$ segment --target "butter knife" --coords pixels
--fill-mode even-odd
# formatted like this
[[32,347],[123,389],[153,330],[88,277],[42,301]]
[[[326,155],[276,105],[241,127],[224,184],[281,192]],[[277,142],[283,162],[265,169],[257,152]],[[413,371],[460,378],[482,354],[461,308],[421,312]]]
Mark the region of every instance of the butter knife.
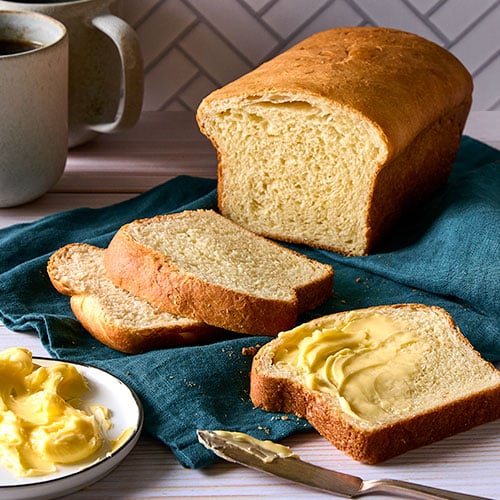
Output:
[[384,493],[418,499],[479,500],[489,500],[482,497],[474,496],[398,480],[385,479],[365,480],[358,477],[320,467],[301,460],[291,449],[283,445],[266,440],[262,441],[240,432],[202,430],[197,430],[198,440],[206,447],[225,460],[236,463],[274,475],[309,487],[346,497],[354,498],[373,493]]

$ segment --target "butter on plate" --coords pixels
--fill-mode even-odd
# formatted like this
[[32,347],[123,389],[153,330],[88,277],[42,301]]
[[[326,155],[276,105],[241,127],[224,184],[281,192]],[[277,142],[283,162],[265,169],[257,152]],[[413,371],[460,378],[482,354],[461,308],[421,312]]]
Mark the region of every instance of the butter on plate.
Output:
[[74,365],[62,362],[49,366],[39,366],[33,363],[31,352],[24,348],[14,347],[0,352],[0,436],[0,464],[7,468],[16,476],[34,476],[50,474],[56,470],[56,464],[72,464],[86,460],[93,460],[101,458],[112,450],[113,444],[106,436],[106,430],[111,427],[111,415],[109,409],[98,406],[83,408],[82,397],[90,390],[87,381]]

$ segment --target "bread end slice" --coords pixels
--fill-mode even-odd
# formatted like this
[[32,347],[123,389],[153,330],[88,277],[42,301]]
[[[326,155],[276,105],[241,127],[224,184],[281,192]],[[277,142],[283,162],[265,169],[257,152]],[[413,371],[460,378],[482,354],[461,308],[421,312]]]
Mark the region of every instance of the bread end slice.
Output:
[[374,464],[481,424],[500,418],[500,372],[482,358],[462,335],[449,314],[440,308],[415,303],[375,307],[325,316],[283,333],[260,349],[252,363],[250,396],[254,405],[268,411],[292,413],[307,419],[315,429],[336,447],[360,462]]
[[105,345],[119,351],[127,353],[138,353],[156,349],[208,342],[219,338],[221,331],[201,322],[167,313],[114,285],[106,276],[103,264],[104,249],[85,244],[69,244],[58,250],[50,257],[47,268],[49,277],[54,287],[62,294],[71,296],[70,305],[76,317],[90,334]]

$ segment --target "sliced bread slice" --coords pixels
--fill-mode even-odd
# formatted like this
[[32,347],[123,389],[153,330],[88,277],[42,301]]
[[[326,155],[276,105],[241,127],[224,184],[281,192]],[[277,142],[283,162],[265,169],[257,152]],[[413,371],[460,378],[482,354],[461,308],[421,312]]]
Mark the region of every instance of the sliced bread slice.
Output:
[[154,349],[205,342],[215,339],[219,335],[217,329],[201,322],[167,313],[114,285],[106,276],[103,264],[104,250],[87,244],[69,244],[58,250],[50,257],[47,268],[49,277],[53,285],[60,293],[71,296],[70,303],[75,315],[89,333],[102,343],[116,350],[128,353],[139,353]]
[[274,335],[295,325],[299,314],[320,304],[332,294],[333,270],[330,266],[310,259],[251,232],[211,210],[194,210],[139,220],[124,226],[117,232],[106,251],[104,263],[109,276],[115,284],[169,312],[188,317],[225,329],[248,334]]
[[461,333],[450,315],[440,308],[415,303],[375,307],[325,316],[282,333],[260,349],[254,358],[251,371],[251,398],[254,405],[269,411],[293,413],[306,418],[315,429],[339,449],[361,462],[373,464],[500,417],[500,372],[491,364],[483,360]]

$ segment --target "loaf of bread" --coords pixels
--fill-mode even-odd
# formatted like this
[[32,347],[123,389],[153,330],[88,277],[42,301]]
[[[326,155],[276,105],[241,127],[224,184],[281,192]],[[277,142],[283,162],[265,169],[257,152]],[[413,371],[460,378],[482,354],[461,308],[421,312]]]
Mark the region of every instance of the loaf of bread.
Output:
[[294,413],[307,419],[313,427],[336,447],[359,461],[372,464],[500,417],[500,371],[481,357],[460,332],[450,315],[440,308],[416,304],[402,304],[375,307],[325,316],[282,333],[260,349],[254,358],[251,371],[251,398],[255,406],[274,412]]
[[241,333],[265,335],[275,335],[280,331],[294,326],[300,313],[316,307],[332,294],[333,270],[330,266],[310,259],[249,231],[211,210],[195,210],[134,221],[120,228],[106,250],[104,265],[111,280],[118,286],[169,312],[198,320],[217,327]]
[[352,27],[328,30],[312,36],[249,73],[208,95],[198,107],[197,118],[200,129],[212,142],[218,153],[218,204],[222,214],[257,233],[280,240],[302,243],[350,255],[369,254],[404,213],[418,209],[434,193],[445,185],[457,150],[472,98],[472,78],[463,65],[448,51],[429,41],[412,34],[386,28]]
[[70,303],[74,314],[88,332],[98,340],[113,349],[128,353],[139,353],[154,349],[208,342],[218,338],[220,333],[217,329],[198,321],[177,316],[164,312],[114,285],[106,276],[103,264],[104,250],[87,244],[70,244],[60,249],[50,257],[47,268],[49,277],[53,285],[60,293],[71,296]]

